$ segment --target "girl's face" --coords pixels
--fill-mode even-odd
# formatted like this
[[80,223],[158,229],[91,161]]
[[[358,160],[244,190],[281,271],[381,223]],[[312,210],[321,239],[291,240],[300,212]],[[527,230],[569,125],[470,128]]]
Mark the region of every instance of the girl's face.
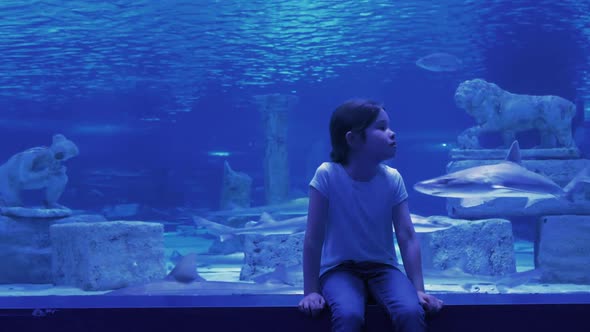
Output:
[[394,157],[396,152],[396,145],[395,134],[389,127],[389,115],[382,109],[381,109],[375,121],[365,129],[366,140],[361,149],[366,156],[370,158],[373,157],[380,162]]

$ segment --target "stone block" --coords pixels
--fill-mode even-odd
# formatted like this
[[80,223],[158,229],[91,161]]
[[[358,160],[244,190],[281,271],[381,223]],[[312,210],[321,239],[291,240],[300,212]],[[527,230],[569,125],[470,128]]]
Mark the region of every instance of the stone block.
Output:
[[105,220],[101,215],[75,215],[65,218],[14,217],[0,216],[0,284],[17,283],[44,284],[52,283],[50,226],[59,223],[67,223],[75,221],[84,221]]
[[556,216],[544,216],[539,219],[537,238],[535,248],[535,264],[542,272],[541,281],[551,283],[565,283],[590,284],[590,215],[560,215]]
[[418,233],[421,245],[422,263],[424,269],[444,270],[454,268],[471,274],[500,276],[516,272],[516,266],[514,252],[514,243],[511,224],[509,220],[501,219],[465,220],[456,219],[440,216],[442,222],[452,224],[452,227],[428,233]]
[[241,280],[252,280],[260,275],[274,271],[278,265],[287,266],[300,265],[302,262],[302,256],[304,233],[290,235],[278,235],[264,236],[250,235],[244,236],[244,263],[241,270],[240,277]]
[[133,221],[110,221],[90,223],[85,222],[54,225],[50,228],[51,243],[53,248],[52,259],[52,270],[53,280],[56,285],[66,285],[75,286],[85,290],[104,290],[121,288],[135,284],[148,282],[163,278],[165,273],[163,225],[156,223]]
[[49,226],[54,223],[47,219],[25,218],[16,219],[4,216],[0,216],[0,283],[4,284],[11,283],[47,284],[52,282],[51,271],[51,244],[49,234]]

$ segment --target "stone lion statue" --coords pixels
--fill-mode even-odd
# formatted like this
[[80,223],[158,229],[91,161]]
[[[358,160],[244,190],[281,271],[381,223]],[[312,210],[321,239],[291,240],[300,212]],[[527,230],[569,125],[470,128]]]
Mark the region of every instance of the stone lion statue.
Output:
[[478,136],[483,133],[492,132],[499,132],[502,136],[504,146],[508,147],[515,139],[516,133],[533,129],[538,130],[540,137],[539,147],[545,148],[566,147],[575,147],[572,135],[571,123],[576,111],[573,103],[563,98],[556,96],[538,96],[515,94],[503,90],[497,85],[481,79],[467,80],[460,84],[455,93],[455,101],[458,107],[465,109],[467,113],[475,118],[477,126],[469,128],[459,135],[458,140],[460,148],[480,148]]
[[53,138],[51,146],[36,147],[17,153],[0,166],[0,206],[7,207],[22,207],[20,193],[24,190],[45,189],[45,208],[64,208],[57,203],[65,188],[68,178],[66,174],[66,167],[61,163],[73,157],[78,155],[79,151],[76,145],[62,134],[55,134]]

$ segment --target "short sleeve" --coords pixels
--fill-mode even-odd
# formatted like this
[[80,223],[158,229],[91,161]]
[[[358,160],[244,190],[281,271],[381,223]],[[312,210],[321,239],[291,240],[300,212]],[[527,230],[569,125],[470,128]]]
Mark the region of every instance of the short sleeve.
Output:
[[393,206],[395,206],[407,199],[408,195],[403,178],[399,172],[393,168],[389,168],[389,175],[391,180],[392,186],[393,196],[392,201],[393,199]]
[[317,190],[327,198],[329,197],[329,181],[330,163],[324,162],[317,169],[314,176],[311,181],[309,185]]

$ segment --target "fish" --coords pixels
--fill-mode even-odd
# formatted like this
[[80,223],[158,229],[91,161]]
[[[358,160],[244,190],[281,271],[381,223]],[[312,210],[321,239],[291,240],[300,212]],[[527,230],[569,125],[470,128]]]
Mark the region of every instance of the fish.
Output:
[[92,136],[108,136],[122,134],[138,134],[150,131],[152,127],[145,125],[141,126],[135,125],[127,125],[120,123],[111,122],[99,123],[94,122],[90,123],[85,123],[66,121],[43,119],[31,119],[5,118],[0,120],[0,128],[5,129],[31,131],[45,131],[49,128],[60,128],[61,132],[74,136],[81,136],[85,135]]
[[119,123],[76,123],[69,127],[67,130],[73,134],[79,136],[85,135],[92,136],[113,136],[117,135],[140,134],[145,134],[154,128],[146,125],[139,126],[139,125],[132,126]]
[[453,224],[446,222],[435,216],[429,217],[425,217],[415,214],[410,214],[411,219],[416,233],[428,233],[441,230],[447,229],[453,226]]
[[453,55],[446,53],[432,53],[417,60],[416,63],[417,66],[426,70],[434,72],[449,72],[456,71],[462,67],[462,60]]
[[[244,259],[244,252],[236,252],[238,253],[226,254],[200,254],[196,256],[197,267],[208,267],[213,265],[217,265],[221,264],[226,265],[241,265]],[[168,260],[175,265],[179,263],[184,257],[178,250],[173,250]]]
[[308,211],[309,199],[308,197],[301,197],[287,202],[273,205],[268,205],[245,208],[235,207],[237,208],[211,212],[206,215],[209,217],[254,217],[259,216],[264,213],[267,213],[274,216],[281,215],[287,215],[291,216],[296,215],[306,215]]
[[267,213],[263,213],[260,218],[260,221],[251,221],[245,224],[246,227],[238,228],[228,226],[208,220],[202,217],[197,216],[193,216],[193,220],[196,226],[203,227],[211,234],[218,236],[221,242],[226,241],[238,235],[261,235],[265,236],[272,235],[288,235],[300,233],[305,231],[307,223],[307,215],[295,217],[289,219],[278,221],[274,219]]
[[128,178],[139,177],[149,176],[149,171],[145,169],[135,170],[114,169],[108,168],[100,168],[98,169],[91,169],[86,172],[86,175],[92,177],[105,177],[109,178],[116,177],[124,177]]
[[[307,221],[307,215],[301,216],[279,221],[274,220],[268,213],[263,213],[260,218],[260,221],[248,221],[243,228],[236,228],[217,223],[198,216],[193,216],[193,220],[196,226],[205,228],[208,233],[218,236],[221,242],[226,241],[238,235],[261,235],[265,236],[272,235],[290,235],[300,233],[306,231]],[[415,214],[410,215],[417,233],[426,233],[449,228],[454,225],[430,217],[426,218]]]
[[263,284],[251,282],[208,281],[198,281],[187,283],[166,280],[162,280],[124,288],[105,293],[104,296],[117,296],[140,295],[156,296],[169,295],[193,296],[197,295],[201,296],[206,295],[242,295],[249,294],[253,295],[268,294],[302,294],[302,288],[298,287],[276,283],[267,283]]
[[496,286],[501,293],[507,293],[509,289],[517,287],[523,285],[533,283],[539,283],[542,279],[543,271],[540,267],[528,270],[519,272],[511,273],[505,276],[501,277],[495,281]]
[[181,282],[182,283],[189,283],[195,281],[205,281],[205,279],[200,276],[197,271],[197,253],[190,253],[185,256],[181,258],[170,273],[166,276],[165,280]]
[[504,161],[490,165],[472,167],[427,180],[416,183],[413,188],[420,193],[434,196],[461,199],[461,207],[471,207],[480,205],[497,198],[504,197],[518,198],[522,197],[527,198],[526,209],[539,201],[547,199],[565,199],[572,201],[572,196],[582,183],[590,183],[590,176],[588,166],[581,171],[563,188],[547,177],[529,170],[522,166],[521,157],[518,141],[514,141]]
[[195,253],[189,253],[182,258],[176,265],[172,271],[162,280],[131,286],[111,291],[103,294],[107,296],[152,295],[229,295],[258,294],[300,294],[302,291],[301,287],[296,287],[288,285],[276,283],[268,283],[212,281],[208,281],[201,277],[197,270],[197,261],[198,255]]
[[261,284],[267,284],[272,283],[288,285],[293,286],[303,286],[303,268],[302,264],[297,264],[286,266],[283,264],[278,264],[273,271],[259,275],[251,279],[255,282]]
[[470,292],[475,292],[485,286],[490,286],[496,289],[497,292],[503,294],[510,293],[512,289],[529,284],[539,284],[543,271],[539,268],[518,272],[509,273],[502,276],[478,275],[465,272],[457,267],[453,267],[443,270],[424,269],[424,277],[427,282],[444,285],[454,285],[458,286],[464,290]]

